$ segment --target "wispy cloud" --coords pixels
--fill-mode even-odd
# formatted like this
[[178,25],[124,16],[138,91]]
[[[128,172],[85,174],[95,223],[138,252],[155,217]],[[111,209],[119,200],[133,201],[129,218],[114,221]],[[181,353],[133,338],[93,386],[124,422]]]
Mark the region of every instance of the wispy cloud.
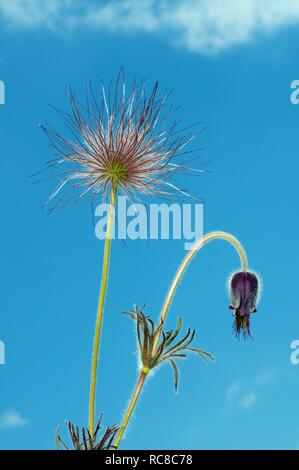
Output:
[[224,409],[224,414],[230,414],[234,411],[249,411],[254,408],[258,400],[259,392],[265,387],[270,385],[275,379],[275,373],[270,369],[265,369],[259,374],[249,383],[245,384],[240,382],[240,381],[232,383],[228,388],[226,394],[226,401]]
[[234,384],[230,385],[227,391],[226,396],[227,401],[229,401],[229,402],[233,400],[238,396],[241,391],[242,388],[240,384],[238,383],[232,383]]
[[55,25],[59,19],[59,16],[63,14],[63,9],[66,4],[63,0],[60,1],[56,0],[43,1],[33,0],[16,0],[12,1],[0,0],[0,18],[2,15],[2,22],[10,27],[13,26],[21,28],[31,27],[40,27],[45,26],[50,27]]
[[0,416],[0,429],[4,429],[11,428],[20,427],[25,425],[29,422],[24,418],[17,412],[13,410],[9,410],[5,412]]
[[201,53],[217,53],[241,44],[245,44],[286,27],[299,25],[299,9],[297,0],[158,0],[114,0],[99,2],[94,2],[90,0],[16,0],[12,1],[0,0],[0,18],[9,26],[27,28],[46,27],[50,29],[61,29],[61,25],[69,29],[86,27],[101,31],[134,33],[143,32],[157,35],[173,44],[178,44],[190,50]]
[[234,411],[248,411],[254,407],[257,401],[257,395],[256,391],[244,386],[237,382],[230,385],[226,393],[226,401],[224,411],[224,415],[230,414]]
[[272,370],[268,369],[269,370],[265,370],[260,374],[256,377],[255,382],[257,386],[264,386],[268,385],[274,381],[275,379],[275,374]]
[[242,397],[241,398],[238,403],[238,408],[242,410],[249,410],[254,407],[257,401],[257,395],[255,391],[252,391],[247,393]]

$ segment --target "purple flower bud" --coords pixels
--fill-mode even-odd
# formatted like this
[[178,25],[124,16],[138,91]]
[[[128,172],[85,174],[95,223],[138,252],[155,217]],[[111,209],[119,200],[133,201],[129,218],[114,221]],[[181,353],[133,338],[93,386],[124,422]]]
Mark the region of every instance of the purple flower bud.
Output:
[[250,326],[250,315],[256,312],[256,308],[259,286],[259,281],[256,275],[250,272],[238,272],[233,275],[230,284],[232,303],[229,308],[234,310],[234,330],[238,338],[242,334],[244,338],[251,337]]

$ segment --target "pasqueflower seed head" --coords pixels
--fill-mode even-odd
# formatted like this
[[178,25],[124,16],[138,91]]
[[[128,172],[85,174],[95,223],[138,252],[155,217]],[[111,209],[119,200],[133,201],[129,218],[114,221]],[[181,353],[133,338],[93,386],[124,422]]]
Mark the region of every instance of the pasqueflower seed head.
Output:
[[123,71],[121,71],[116,81],[111,83],[107,92],[103,86],[101,93],[97,94],[89,82],[87,86],[87,99],[84,105],[79,101],[71,89],[67,91],[70,108],[69,113],[56,110],[64,119],[67,127],[70,132],[69,137],[64,137],[48,125],[40,125],[50,139],[50,145],[58,158],[49,162],[46,169],[58,167],[62,170],[52,176],[60,177],[60,182],[48,199],[49,204],[55,198],[55,208],[64,207],[80,200],[92,198],[100,194],[106,199],[113,188],[121,190],[131,199],[157,195],[167,198],[174,195],[189,196],[171,182],[172,176],[180,172],[202,172],[202,169],[194,169],[189,166],[191,160],[194,160],[193,150],[186,150],[185,146],[197,135],[201,132],[201,128],[194,132],[195,126],[182,125],[183,119],[176,119],[170,125],[169,118],[175,110],[168,106],[169,92],[158,98],[158,81],[147,96],[144,81],[139,86],[135,83],[129,92],[126,88]]

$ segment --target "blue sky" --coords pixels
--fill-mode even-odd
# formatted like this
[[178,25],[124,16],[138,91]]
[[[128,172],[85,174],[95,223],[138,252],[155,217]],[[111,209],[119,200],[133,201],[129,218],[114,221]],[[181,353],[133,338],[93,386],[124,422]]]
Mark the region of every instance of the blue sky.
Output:
[[[195,258],[178,291],[170,311],[169,326],[174,326],[179,315],[183,315],[185,324],[197,329],[197,344],[216,355],[216,361],[208,366],[193,356],[181,364],[180,393],[174,394],[172,371],[166,366],[157,371],[147,384],[123,444],[126,449],[295,449],[299,447],[298,412],[299,368],[290,364],[290,343],[299,337],[299,324],[297,294],[298,238],[298,153],[299,107],[290,103],[290,83],[298,78],[299,7],[297,2],[243,0],[241,15],[236,2],[188,0],[178,3],[148,1],[100,2],[45,2],[13,0],[9,2],[0,1],[0,79],[6,84],[6,105],[0,106],[1,198],[1,295],[0,338],[6,345],[6,365],[0,367],[0,449],[53,449],[55,427],[67,419],[86,426],[91,350],[103,245],[96,239],[89,204],[80,204],[48,216],[40,207],[54,187],[52,181],[34,185],[28,176],[43,167],[52,156],[38,123],[45,118],[58,127],[62,124],[47,103],[66,109],[64,90],[70,84],[81,94],[88,78],[96,85],[115,77],[123,65],[128,80],[144,76],[150,84],[159,79],[161,89],[174,89],[173,99],[186,111],[196,109],[195,118],[205,121],[206,129],[199,142],[203,146],[202,161],[211,160],[208,173],[201,178],[184,180],[184,186],[204,199],[204,231],[225,230],[237,236],[247,249],[250,266],[262,275],[263,295],[252,325],[254,341],[237,342],[232,334],[226,287],[227,276],[238,266],[238,260],[231,247],[219,241],[209,245]],[[105,425],[119,423],[135,382],[137,370],[133,324],[120,313],[136,304],[147,304],[147,313],[156,319],[171,278],[185,253],[182,241],[131,241],[125,246],[117,239],[113,244],[110,281],[105,316],[101,363],[97,401],[98,413],[105,412]]]

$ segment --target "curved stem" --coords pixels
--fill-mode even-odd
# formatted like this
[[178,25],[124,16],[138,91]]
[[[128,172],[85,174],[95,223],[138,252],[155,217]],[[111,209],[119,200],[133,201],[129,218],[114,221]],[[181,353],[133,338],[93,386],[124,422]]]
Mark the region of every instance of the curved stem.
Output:
[[[168,311],[176,290],[181,279],[186,269],[196,253],[208,242],[215,239],[221,239],[226,241],[233,245],[237,252],[240,258],[242,271],[247,271],[248,267],[248,263],[246,253],[243,247],[239,241],[233,236],[227,233],[219,231],[215,231],[208,234],[194,244],[192,248],[187,254],[180,266],[173,280],[166,297],[164,303],[161,313],[159,324],[164,324]],[[161,332],[157,336],[154,343],[154,349],[157,345],[160,337]]]
[[111,190],[111,197],[107,225],[107,229],[105,241],[103,260],[102,274],[100,291],[98,305],[93,349],[91,371],[90,395],[89,398],[89,431],[92,438],[94,434],[95,406],[96,385],[97,379],[97,373],[99,354],[101,334],[103,319],[104,307],[107,288],[109,267],[111,244],[111,237],[114,220],[114,213],[116,201],[117,185],[114,184]]
[[[241,267],[242,271],[247,271],[248,267],[248,263],[246,253],[240,242],[233,236],[224,232],[216,231],[208,234],[198,241],[188,253],[181,264],[171,285],[163,305],[160,318],[159,325],[164,323],[172,300],[179,283],[187,267],[197,252],[208,242],[214,239],[222,239],[232,244],[238,253],[241,261]],[[141,372],[135,389],[124,417],[118,434],[115,443],[115,448],[118,448],[119,444],[131,417],[146,378],[149,372],[148,369],[143,368]],[[152,349],[155,350],[157,346],[162,330],[162,328],[156,338]]]
[[142,369],[139,376],[137,383],[132,396],[127,410],[123,419],[122,423],[115,440],[113,447],[117,449],[125,431],[130,419],[135,407],[137,401],[141,392],[144,382],[149,371],[147,370]]

